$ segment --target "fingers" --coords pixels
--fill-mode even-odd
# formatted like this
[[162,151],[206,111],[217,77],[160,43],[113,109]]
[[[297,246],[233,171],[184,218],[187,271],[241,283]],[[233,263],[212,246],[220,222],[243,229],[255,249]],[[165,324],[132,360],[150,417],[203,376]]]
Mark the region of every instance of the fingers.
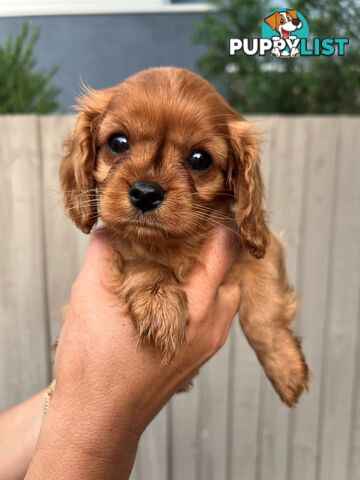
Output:
[[213,300],[219,287],[223,281],[226,274],[233,264],[237,253],[238,245],[235,233],[230,228],[218,227],[214,233],[214,235],[209,242],[205,245],[201,254],[201,264],[197,265],[190,274],[184,287],[188,297],[190,310],[194,306],[203,300],[207,299],[211,301]]
[[219,350],[225,343],[227,338],[234,318],[238,311],[240,300],[240,289],[236,284],[221,285],[218,290],[214,301],[207,312],[203,312],[199,319],[189,322],[187,337],[188,344],[195,348],[197,355],[202,352],[202,359],[199,365],[205,362]]
[[220,287],[217,294],[215,304],[215,311],[214,316],[216,324],[220,331],[220,342],[222,346],[227,337],[233,320],[238,311],[239,307],[241,294],[240,289],[236,284],[228,284]]

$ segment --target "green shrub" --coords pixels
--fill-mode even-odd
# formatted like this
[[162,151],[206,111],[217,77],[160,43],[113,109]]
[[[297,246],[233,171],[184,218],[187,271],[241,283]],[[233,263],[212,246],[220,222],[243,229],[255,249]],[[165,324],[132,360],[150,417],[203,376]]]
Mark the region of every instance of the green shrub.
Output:
[[299,10],[308,20],[311,37],[350,37],[350,43],[345,56],[296,58],[287,60],[278,60],[268,54],[264,57],[239,54],[233,57],[228,55],[228,38],[261,37],[261,23],[265,16],[278,7],[272,0],[210,0],[218,12],[207,12],[197,26],[194,35],[194,40],[207,46],[208,50],[198,61],[198,66],[203,74],[210,80],[217,80],[224,89],[225,95],[233,106],[244,112],[281,113],[360,113],[360,4],[358,0],[299,0],[288,3],[289,8]]
[[57,109],[59,105],[57,101],[57,97],[61,90],[52,84],[53,79],[59,68],[55,66],[46,72],[41,72],[36,70],[36,61],[34,57],[34,48],[40,36],[40,28],[36,28],[30,31],[29,24],[25,21],[20,32],[15,38],[10,35],[4,45],[0,47],[0,113],[49,113]]

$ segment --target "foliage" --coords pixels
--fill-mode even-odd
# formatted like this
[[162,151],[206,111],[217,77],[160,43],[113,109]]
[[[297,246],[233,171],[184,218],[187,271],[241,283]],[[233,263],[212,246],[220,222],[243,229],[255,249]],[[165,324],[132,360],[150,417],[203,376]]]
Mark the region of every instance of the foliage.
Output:
[[58,109],[57,97],[61,90],[52,84],[52,81],[59,68],[55,66],[45,73],[36,70],[36,61],[34,57],[34,48],[40,36],[40,28],[35,28],[31,33],[29,24],[25,21],[20,32],[15,38],[10,35],[6,41],[4,46],[0,46],[0,113],[48,113]]
[[[360,113],[360,2],[356,0],[300,0],[283,5],[275,5],[272,0],[210,0],[217,10],[206,12],[203,18],[198,24],[194,33],[194,40],[207,46],[207,52],[198,60],[198,67],[209,80],[219,80],[225,90],[225,94],[232,105],[242,111],[248,112],[311,113]],[[264,57],[239,54],[233,57],[228,56],[228,38],[260,37],[262,20],[275,8],[287,7],[301,11],[309,23],[311,37],[350,37],[350,44],[344,57],[337,56],[327,57],[302,57],[278,60],[268,54]]]

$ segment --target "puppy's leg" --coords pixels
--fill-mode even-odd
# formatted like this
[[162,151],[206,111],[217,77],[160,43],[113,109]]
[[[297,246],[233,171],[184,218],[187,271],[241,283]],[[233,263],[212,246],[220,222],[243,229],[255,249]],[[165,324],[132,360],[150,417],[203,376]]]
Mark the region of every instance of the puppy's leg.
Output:
[[189,322],[186,294],[177,283],[170,270],[158,264],[135,264],[128,263],[125,267],[122,285],[118,288],[118,292],[127,307],[128,312],[140,337],[157,350],[165,361],[169,361],[186,341],[186,328]]
[[303,390],[308,387],[309,377],[309,371],[304,359],[299,341],[290,330],[288,326],[296,313],[297,307],[296,297],[288,282],[285,270],[283,248],[279,240],[272,233],[270,245],[264,258],[260,260],[254,258],[243,249],[240,254],[239,262],[230,273],[229,280],[239,282],[242,296],[239,311],[241,326],[250,344],[255,351],[269,379],[282,400],[289,406],[294,406]]

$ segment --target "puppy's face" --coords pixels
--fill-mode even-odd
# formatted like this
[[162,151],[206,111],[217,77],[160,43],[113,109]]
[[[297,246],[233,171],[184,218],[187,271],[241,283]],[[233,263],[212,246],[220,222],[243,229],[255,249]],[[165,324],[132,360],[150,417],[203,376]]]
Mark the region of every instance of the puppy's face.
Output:
[[172,68],[147,70],[108,90],[91,92],[83,99],[77,126],[69,144],[69,152],[62,163],[61,176],[67,208],[74,221],[84,231],[89,231],[99,215],[110,229],[133,241],[144,245],[154,242],[182,242],[184,238],[208,231],[225,219],[224,212],[230,212],[232,207],[243,241],[254,255],[260,257],[264,254],[267,237],[267,230],[261,206],[262,187],[257,162],[257,141],[248,123],[242,120],[206,81],[188,71]]
[[214,215],[213,211],[228,195],[226,181],[228,150],[224,127],[220,125],[224,119],[202,102],[194,101],[189,91],[179,95],[178,87],[173,87],[167,77],[164,82],[161,76],[153,85],[151,78],[143,83],[135,80],[119,87],[110,98],[107,109],[99,123],[95,136],[97,155],[94,174],[99,190],[99,213],[106,224],[111,228],[121,230],[122,234],[140,241],[160,237],[173,239],[193,234],[197,229],[205,228],[205,219]]
[[302,22],[298,19],[296,10],[289,10],[289,9],[283,12],[277,12],[265,18],[265,22],[273,29],[279,32],[284,38],[288,38],[288,34],[302,27]]

